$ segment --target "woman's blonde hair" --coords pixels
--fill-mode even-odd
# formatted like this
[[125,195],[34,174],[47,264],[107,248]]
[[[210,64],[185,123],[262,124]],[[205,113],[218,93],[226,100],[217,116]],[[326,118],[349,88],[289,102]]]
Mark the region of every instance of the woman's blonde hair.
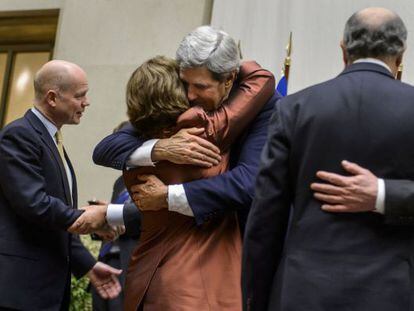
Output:
[[177,117],[189,108],[189,104],[184,87],[179,77],[179,69],[175,60],[162,56],[157,56],[145,62],[135,70],[128,81],[126,93],[127,111],[128,116],[131,123],[143,138],[158,138],[162,136],[164,131],[173,128],[176,124]]

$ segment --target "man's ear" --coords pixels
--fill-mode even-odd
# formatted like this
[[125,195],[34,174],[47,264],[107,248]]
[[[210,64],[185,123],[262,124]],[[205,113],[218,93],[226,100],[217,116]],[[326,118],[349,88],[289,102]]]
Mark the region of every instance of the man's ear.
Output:
[[54,90],[50,90],[46,93],[45,100],[49,106],[54,107],[56,107],[57,103],[57,99],[58,95],[56,91]]
[[396,80],[401,80],[401,79],[403,68],[402,61],[403,63],[403,58],[404,50],[402,53],[395,58],[395,69],[391,67]]
[[237,76],[237,71],[233,71],[226,79],[225,82],[225,86],[226,88],[231,87]]
[[343,40],[340,41],[340,45],[342,52],[342,56],[345,68],[348,65],[349,59],[346,49],[345,45],[343,41]]
[[405,52],[402,52],[396,59],[396,66],[397,68],[402,64],[403,60],[403,53]]

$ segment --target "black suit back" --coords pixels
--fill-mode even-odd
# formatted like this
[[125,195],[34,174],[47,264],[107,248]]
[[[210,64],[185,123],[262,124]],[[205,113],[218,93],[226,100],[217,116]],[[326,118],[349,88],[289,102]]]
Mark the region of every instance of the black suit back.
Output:
[[[340,165],[341,160],[347,159],[371,170],[375,175],[395,179],[414,179],[414,88],[393,79],[378,66],[369,64],[355,64],[335,79],[297,94],[284,104],[292,117],[287,128],[292,143],[290,166],[294,210],[286,247],[286,256],[281,267],[289,276],[284,280],[286,288],[282,291],[293,297],[302,293],[308,310],[409,310],[409,298],[413,295],[410,287],[414,235],[413,227],[386,226],[384,217],[374,213],[352,214],[334,214],[323,212],[320,208],[321,203],[313,199],[310,185],[315,179],[316,171],[323,170],[345,174]],[[292,282],[300,282],[303,286],[293,286]]]
[[[336,214],[322,211],[320,202],[314,199],[309,185],[316,180],[316,171],[323,170],[346,174],[339,163],[345,159],[357,163],[383,178],[414,179],[414,88],[394,79],[386,69],[376,64],[360,63],[349,67],[336,78],[289,96],[281,101],[272,126],[279,127],[277,141],[271,136],[265,153],[270,150],[278,157],[285,159],[286,168],[275,165],[260,173],[276,176],[278,191],[263,208],[276,209],[279,216],[271,220],[275,229],[267,236],[274,250],[261,264],[277,267],[269,271],[274,277],[272,286],[270,277],[267,285],[271,288],[269,304],[265,303],[267,293],[261,299],[259,294],[251,300],[252,306],[269,305],[269,310],[350,310],[354,311],[379,310],[389,311],[414,310],[412,302],[414,281],[413,276],[414,228],[388,225],[384,216],[376,213]],[[273,184],[265,185],[258,184],[257,202],[270,198],[265,192],[276,192]],[[247,225],[257,231],[255,214]],[[254,247],[248,233],[246,247]],[[287,220],[291,217],[286,237]],[[251,310],[265,310],[252,307]]]

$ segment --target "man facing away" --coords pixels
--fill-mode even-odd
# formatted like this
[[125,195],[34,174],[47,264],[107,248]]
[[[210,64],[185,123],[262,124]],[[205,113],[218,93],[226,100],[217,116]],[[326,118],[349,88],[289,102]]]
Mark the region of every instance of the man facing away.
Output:
[[82,115],[89,104],[87,98],[88,84],[85,72],[79,66],[68,62],[55,60],[47,63],[37,72],[34,82],[35,90],[35,105],[23,117],[11,123],[0,132],[0,309],[27,310],[68,310],[70,295],[70,277],[72,272],[78,278],[86,274],[101,296],[105,298],[115,298],[121,290],[116,276],[121,272],[95,260],[82,244],[78,237],[69,233],[70,227],[81,215],[89,219],[95,219],[89,223],[97,230],[105,224],[103,208],[89,209],[84,212],[77,210],[77,194],[75,174],[68,157],[63,147],[60,130],[64,124],[78,124]]
[[243,297],[245,310],[387,310],[414,310],[413,277],[414,228],[388,225],[383,215],[376,213],[337,214],[323,211],[320,202],[314,198],[310,187],[318,170],[342,173],[340,163],[342,159],[348,159],[370,169],[375,175],[393,179],[414,179],[414,136],[412,131],[414,88],[394,79],[404,51],[407,32],[402,20],[394,13],[382,8],[367,8],[356,13],[347,21],[341,47],[346,68],[338,77],[287,97],[280,102],[272,118],[268,142],[262,154],[261,167],[257,180],[255,198],[246,227],[243,261]]

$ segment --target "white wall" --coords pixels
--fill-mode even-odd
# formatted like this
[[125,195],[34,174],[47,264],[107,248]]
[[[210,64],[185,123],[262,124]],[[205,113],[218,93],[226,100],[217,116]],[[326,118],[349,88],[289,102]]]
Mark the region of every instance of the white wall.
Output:
[[60,7],[63,0],[1,0],[0,3],[0,11],[11,11],[28,10],[51,9],[55,9]]
[[414,1],[404,0],[345,0],[320,0],[316,1],[296,0],[262,0],[258,1],[240,0],[215,0],[213,10],[212,25],[222,28],[234,37],[240,39],[244,58],[251,58],[259,61],[262,65],[270,70],[279,78],[285,55],[285,47],[291,30],[293,34],[293,43],[292,62],[290,74],[289,92],[294,92],[308,86],[328,79],[338,74],[343,68],[342,57],[339,45],[346,20],[356,11],[364,7],[377,6],[382,6],[393,10],[402,17],[407,27],[409,35],[408,42],[408,49],[405,55],[403,80],[410,83],[414,83]]
[[125,85],[132,71],[145,60],[156,55],[165,55],[173,57],[178,44],[185,35],[197,26],[210,23],[212,0],[54,0],[0,0],[0,11],[61,8],[54,55],[55,59],[63,59],[77,63],[87,71],[90,87],[89,97],[91,105],[83,117],[80,126],[64,126],[63,131],[65,146],[75,167],[78,182],[79,198],[79,205],[85,204],[86,200],[93,197],[109,200],[113,182],[120,173],[114,170],[95,166],[91,159],[93,147],[120,122],[126,119],[124,99]]

